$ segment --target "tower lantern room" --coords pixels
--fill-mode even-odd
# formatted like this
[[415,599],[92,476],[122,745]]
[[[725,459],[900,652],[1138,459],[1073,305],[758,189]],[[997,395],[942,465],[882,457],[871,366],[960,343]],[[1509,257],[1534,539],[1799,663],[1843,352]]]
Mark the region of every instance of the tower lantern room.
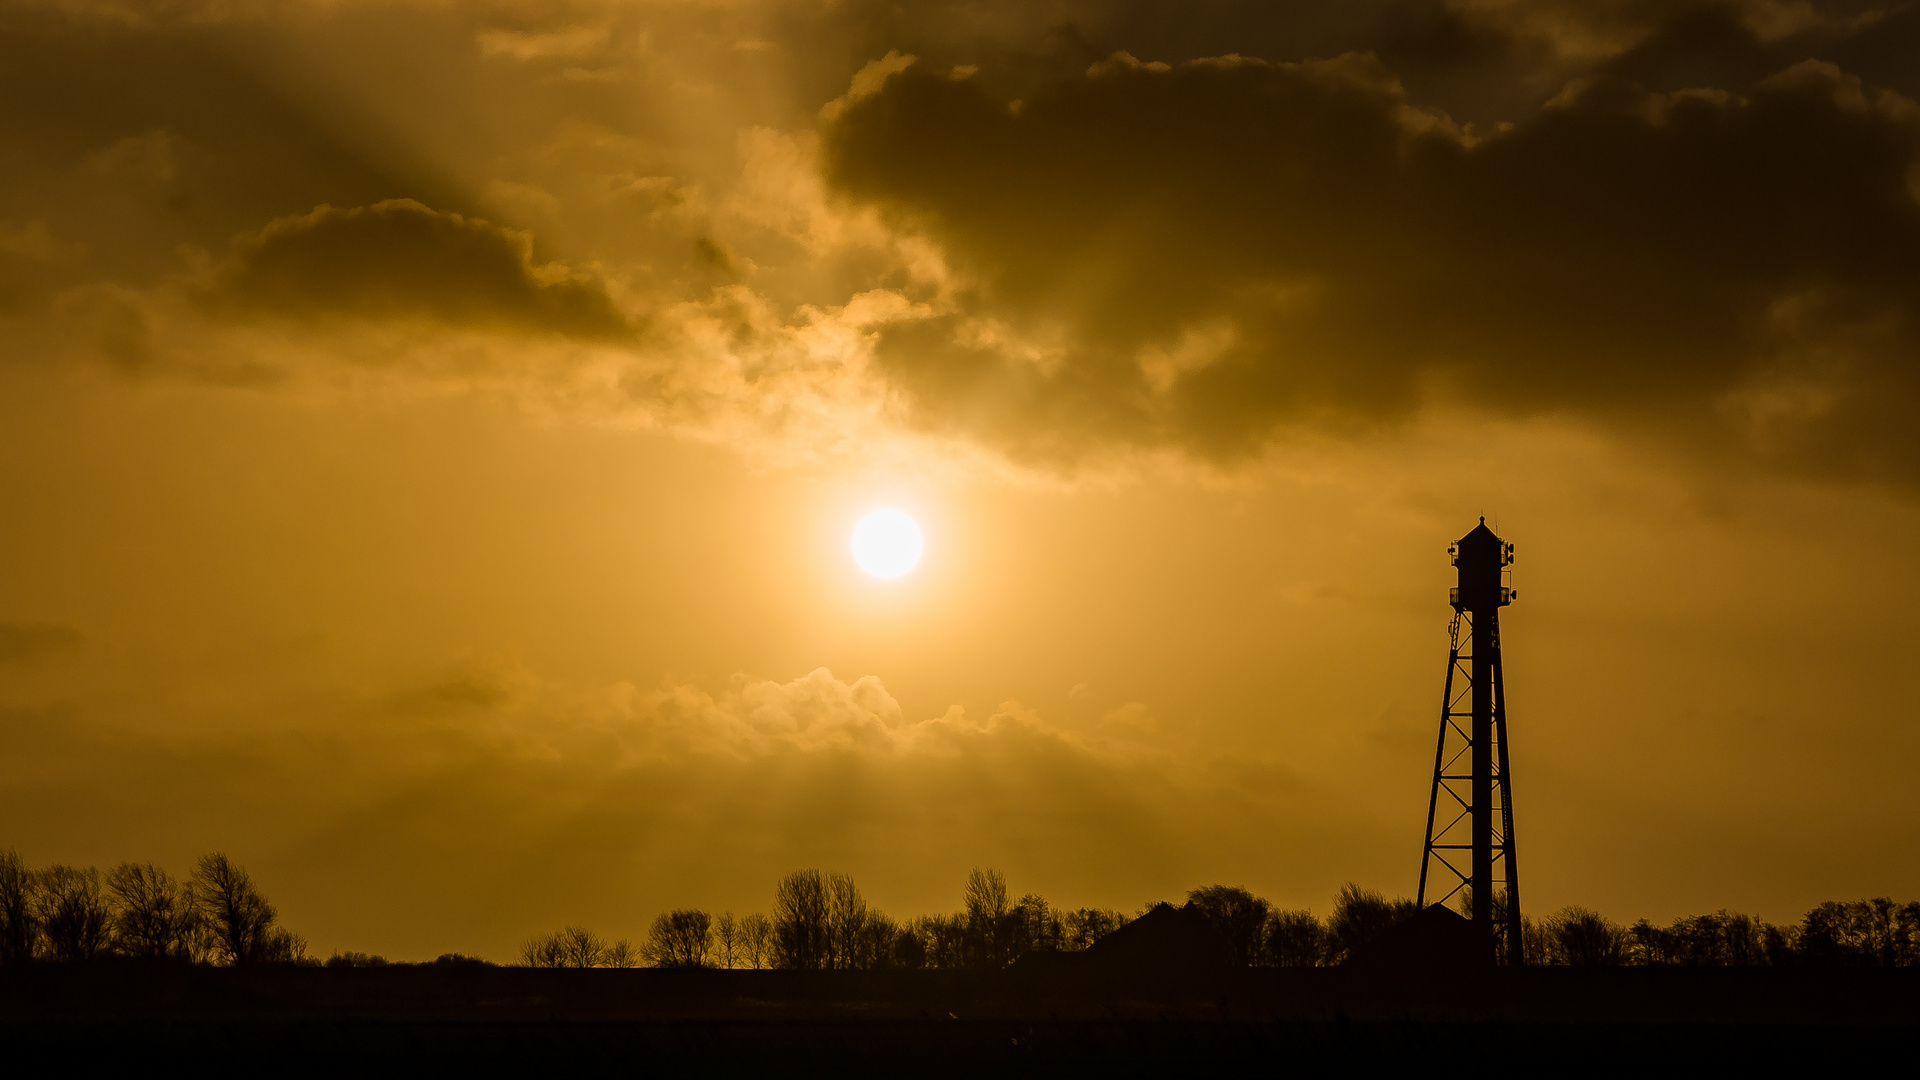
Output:
[[1451,590],[1450,601],[1455,610],[1473,613],[1489,612],[1509,604],[1518,596],[1504,584],[1507,569],[1512,565],[1513,545],[1503,541],[1486,527],[1484,516],[1475,528],[1450,548],[1453,564],[1458,570],[1458,586]]

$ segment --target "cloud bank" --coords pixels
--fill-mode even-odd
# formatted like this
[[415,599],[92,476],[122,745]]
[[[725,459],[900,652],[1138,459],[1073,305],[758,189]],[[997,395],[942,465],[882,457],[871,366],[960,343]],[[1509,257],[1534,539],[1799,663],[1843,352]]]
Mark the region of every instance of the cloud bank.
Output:
[[1920,460],[1910,429],[1920,236],[1918,9],[1883,4],[1708,0],[1669,4],[1438,0],[1328,4],[1072,2],[1037,11],[1027,4],[640,5],[582,2],[494,5],[29,4],[0,18],[0,82],[35,108],[0,121],[0,305],[18,356],[99,356],[126,372],[170,371],[256,386],[323,382],[371,355],[444,388],[472,379],[548,411],[669,429],[788,459],[903,445],[1060,471],[1146,452],[1234,467],[1298,438],[1389,431],[1422,414],[1571,418],[1702,454],[1910,484]]
[[974,285],[940,315],[887,328],[877,356],[924,422],[978,430],[1018,446],[1079,439],[1168,440],[1211,454],[1236,454],[1290,423],[1397,420],[1438,399],[1506,412],[1655,417],[1743,436],[1791,439],[1804,453],[1906,473],[1919,461],[1903,430],[1916,393],[1914,316],[1920,299],[1920,109],[1892,91],[1871,92],[1827,61],[1804,60],[1739,95],[1709,88],[1661,94],[1609,78],[1569,88],[1527,121],[1479,136],[1410,101],[1394,75],[1370,54],[1291,65],[1229,56],[1169,66],[1118,54],[1017,104],[995,99],[972,80],[912,67],[843,111],[827,137],[829,175],[849,196],[881,204],[903,227],[928,229]]

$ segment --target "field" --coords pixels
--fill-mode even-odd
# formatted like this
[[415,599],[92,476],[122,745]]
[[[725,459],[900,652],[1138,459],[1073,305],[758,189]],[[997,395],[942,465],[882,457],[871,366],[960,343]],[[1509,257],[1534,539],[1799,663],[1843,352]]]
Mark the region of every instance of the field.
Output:
[[1551,968],[1486,972],[1470,980],[1375,975],[1332,969],[1130,974],[1061,967],[993,972],[579,971],[440,965],[355,969],[277,968],[245,969],[101,964],[36,966],[0,971],[0,1036],[9,1059],[38,1074],[79,1069],[158,1069],[173,1061],[281,1075],[457,1074],[680,1075],[1181,1075],[1202,1069],[1303,1076],[1395,1067],[1442,1075],[1511,1066],[1558,1075],[1588,1075],[1654,1068],[1862,1067],[1910,1059],[1920,1027],[1920,969]]

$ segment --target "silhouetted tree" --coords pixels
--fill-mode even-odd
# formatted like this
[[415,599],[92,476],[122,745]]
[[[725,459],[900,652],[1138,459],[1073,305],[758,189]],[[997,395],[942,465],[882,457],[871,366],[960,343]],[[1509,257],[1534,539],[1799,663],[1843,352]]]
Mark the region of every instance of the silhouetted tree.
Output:
[[1105,909],[1081,908],[1064,914],[1061,918],[1062,929],[1061,948],[1066,951],[1082,951],[1101,938],[1125,925],[1129,920],[1123,913]]
[[1682,953],[1672,935],[1665,929],[1654,925],[1648,920],[1643,918],[1636,921],[1629,929],[1629,957],[1635,965],[1652,966],[1677,964]]
[[[1521,918],[1520,941],[1524,962],[1528,964],[1549,964],[1552,945],[1551,934],[1544,925],[1523,914]],[[1507,896],[1504,889],[1497,889],[1492,900],[1492,920],[1498,926],[1505,925],[1508,918]],[[1470,920],[1473,916],[1473,891],[1470,886],[1460,889],[1458,904],[1459,913]],[[1508,959],[1505,952],[1509,944],[1503,939],[1497,944],[1498,960],[1504,964]],[[1403,900],[1398,903],[1412,903]]]
[[271,933],[277,913],[253,884],[247,872],[220,852],[201,857],[187,887],[199,924],[207,935],[210,953],[216,963],[236,965],[281,958],[272,955],[290,942],[277,942]]
[[916,970],[929,966],[927,952],[923,939],[910,925],[895,925],[892,945],[893,953],[893,967],[908,970]]
[[1797,931],[1797,960],[1812,964],[1867,964],[1893,967],[1920,964],[1920,901],[1901,905],[1885,897],[1849,902],[1825,902],[1806,912]]
[[910,923],[909,930],[920,943],[926,966],[939,969],[956,969],[969,965],[969,937],[967,917],[963,914],[921,916]]
[[1380,892],[1362,888],[1350,882],[1343,886],[1337,897],[1328,928],[1334,952],[1334,962],[1343,962],[1353,956],[1359,949],[1402,920],[1418,912],[1418,906],[1413,900],[1405,898],[1389,900]]
[[827,923],[826,968],[843,969],[856,967],[861,935],[868,918],[868,907],[850,875],[832,873],[826,878]]
[[1686,966],[1723,966],[1726,962],[1724,943],[1725,937],[1725,921],[1718,913],[1678,918],[1668,930],[1677,961]]
[[1792,964],[1797,947],[1798,932],[1796,927],[1783,927],[1765,923],[1761,929],[1762,954],[1767,964],[1774,966],[1786,966]]
[[434,966],[471,967],[492,967],[497,965],[481,957],[468,955],[454,952],[440,954],[431,962]]
[[862,970],[887,970],[897,966],[896,942],[901,930],[891,918],[880,912],[869,911],[864,914],[858,930],[854,932],[847,958],[847,967]]
[[389,962],[383,956],[354,951],[335,951],[321,965],[330,968],[363,968],[388,966]]
[[752,969],[760,969],[772,965],[775,958],[775,935],[772,921],[762,914],[752,913],[740,919],[740,947],[743,959]]
[[0,964],[21,964],[30,962],[34,957],[40,932],[35,916],[36,877],[12,848],[0,852]]
[[1321,921],[1306,910],[1270,912],[1264,928],[1264,962],[1276,967],[1314,967],[1327,963],[1332,945],[1330,935]]
[[706,966],[712,946],[711,917],[703,911],[691,909],[679,909],[656,916],[643,951],[646,960],[655,967],[682,968]]
[[774,967],[809,970],[826,968],[830,961],[829,905],[825,881],[820,871],[811,869],[792,871],[777,884],[774,902]]
[[304,936],[283,927],[276,926],[269,929],[260,958],[262,962],[277,963],[310,964],[315,962],[307,956],[307,941]]
[[112,902],[112,923],[116,949],[124,955],[150,959],[192,959],[197,919],[188,895],[166,871],[150,864],[122,863],[107,874],[106,883]]
[[102,895],[98,872],[92,867],[82,869],[61,865],[54,865],[39,873],[35,897],[37,908],[35,915],[51,959],[66,962],[90,960],[105,951],[109,941],[111,916]]
[[1008,916],[1009,928],[1006,956],[1011,960],[1030,952],[1061,951],[1066,935],[1063,917],[1039,894],[1025,894],[1013,906]]
[[1763,922],[1749,915],[1725,910],[1719,913],[1721,946],[1719,950],[1722,962],[1729,965],[1751,966],[1763,963],[1765,959]]
[[976,868],[971,871],[963,893],[963,902],[966,919],[968,966],[994,968],[1003,966],[1013,958],[1008,955],[1011,926],[1007,917],[1011,910],[1005,878],[998,870]]
[[1667,927],[1659,927],[1642,918],[1627,930],[1627,961],[1638,965],[1741,966],[1790,962],[1794,951],[1790,933],[1747,915],[1723,909],[1715,913],[1680,917]]
[[1548,961],[1576,966],[1618,966],[1628,961],[1628,932],[1593,910],[1569,905],[1546,920],[1551,953]]
[[604,967],[616,969],[629,969],[639,967],[642,961],[642,950],[634,948],[629,941],[625,938],[616,940],[605,947],[602,962]]
[[[529,939],[521,945],[521,959],[524,966],[540,968],[592,968],[604,966],[634,966],[632,947],[623,940],[610,947],[601,937],[586,928],[570,925],[560,930]],[[616,948],[621,964],[613,964]]]
[[1226,943],[1229,963],[1245,967],[1255,962],[1259,955],[1270,906],[1266,900],[1256,897],[1244,888],[1214,885],[1192,890],[1188,893],[1188,902],[1200,910],[1210,924]]
[[723,913],[714,920],[714,935],[716,958],[719,966],[724,969],[733,969],[738,959],[741,945],[739,924],[734,915],[729,911]]
[[1899,907],[1896,917],[1897,923],[1897,948],[1896,963],[1901,966],[1920,966],[1920,901],[1911,901]]
[[537,968],[558,968],[564,966],[565,948],[560,931],[534,937],[522,944],[521,951],[522,962],[525,966]]
[[585,928],[571,925],[562,929],[557,935],[560,967],[583,969],[601,966],[605,960],[606,944],[603,938]]
[[1553,963],[1554,948],[1551,930],[1545,921],[1521,914],[1521,939],[1524,961],[1528,965],[1543,965]]

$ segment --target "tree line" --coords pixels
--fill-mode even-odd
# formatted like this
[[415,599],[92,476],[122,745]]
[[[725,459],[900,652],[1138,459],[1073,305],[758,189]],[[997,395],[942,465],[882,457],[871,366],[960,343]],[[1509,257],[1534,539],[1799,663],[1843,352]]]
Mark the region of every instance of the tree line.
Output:
[[1538,922],[1522,916],[1525,961],[1536,964],[1690,966],[1920,966],[1920,901],[1899,904],[1885,897],[1846,902],[1827,901],[1811,909],[1796,923],[1776,925],[1746,914],[1723,909],[1714,913],[1680,917],[1664,927],[1643,919],[1624,927],[1587,908],[1570,907]]
[[[634,967],[810,970],[997,969],[1031,952],[1078,952],[1144,914],[1094,908],[1061,909],[1033,892],[1014,898],[1001,872],[977,867],[962,885],[959,911],[898,920],[869,906],[849,874],[794,870],[776,883],[770,911],[739,916],[681,908],[659,914],[638,946],[573,926],[525,941],[517,960],[525,966],[552,968]],[[287,929],[245,869],[220,852],[202,856],[184,880],[152,864],[122,863],[106,873],[59,864],[31,870],[13,850],[0,851],[0,964],[121,957],[217,965],[316,964],[302,936]],[[1523,917],[1520,943],[1527,964],[1591,966],[1920,966],[1920,903],[1878,898],[1817,904],[1794,923],[1776,924],[1730,910],[1678,918],[1664,927],[1643,919],[1625,926],[1578,905],[1541,918]],[[1308,910],[1284,910],[1238,886],[1212,885],[1188,891],[1185,902],[1206,917],[1232,965],[1315,968],[1340,964],[1419,909],[1413,901],[1347,884],[1324,920]],[[327,966],[378,966],[385,959],[359,952],[335,952]],[[448,952],[436,964],[485,962]]]
[[[1521,945],[1525,964],[1555,966],[1920,966],[1920,901],[1899,904],[1886,897],[1847,902],[1825,902],[1809,910],[1797,923],[1775,924],[1731,910],[1681,917],[1664,927],[1643,919],[1623,926],[1588,908],[1572,905],[1543,918],[1521,917]],[[1337,896],[1331,916],[1323,922],[1306,911],[1281,911],[1242,888],[1214,886],[1191,891],[1189,897],[1226,941],[1231,962],[1261,966],[1322,966],[1340,963],[1420,908],[1410,898],[1393,899],[1350,883]],[[1504,918],[1505,896],[1494,896],[1495,921]],[[1463,893],[1459,910],[1470,916],[1471,896]]]
[[657,915],[644,942],[636,948],[624,940],[608,942],[580,927],[569,927],[528,940],[521,949],[520,962],[534,967],[658,967],[744,969],[858,970],[998,968],[1031,951],[1079,951],[1131,920],[1121,912],[1090,908],[1059,910],[1034,893],[1013,898],[1000,871],[973,869],[963,887],[960,911],[898,920],[869,906],[850,875],[808,869],[788,873],[776,884],[771,913],[711,915],[698,909],[678,909]]
[[[1079,952],[1153,908],[1152,904],[1133,915],[1102,909],[1058,909],[1034,893],[1012,899],[1001,872],[976,868],[964,883],[961,911],[900,921],[868,907],[850,876],[811,870],[792,871],[777,884],[771,913],[742,916],[683,908],[657,915],[643,944],[606,943],[578,926],[535,938],[523,945],[521,963],[538,967],[628,967],[838,969],[993,969],[1034,951]],[[1585,907],[1571,906],[1544,918],[1522,917],[1521,947],[1527,964],[1587,966],[1819,966],[1842,965],[1920,966],[1920,903],[1878,899],[1821,903],[1793,924],[1778,925],[1728,910],[1680,918],[1663,927],[1643,919],[1625,927]],[[1216,932],[1230,964],[1261,967],[1318,967],[1340,965],[1420,908],[1409,898],[1394,899],[1351,883],[1343,887],[1324,920],[1308,910],[1284,910],[1238,886],[1215,885],[1189,890],[1186,899]],[[1470,912],[1471,897],[1462,897],[1462,915]],[[1505,897],[1495,896],[1496,917]]]
[[15,964],[38,960],[85,961],[111,956],[225,965],[303,962],[306,958],[306,939],[278,924],[277,913],[243,868],[219,852],[202,856],[184,882],[153,864],[121,863],[102,876],[95,867],[80,868],[57,864],[38,870],[29,869],[14,850],[0,851],[0,963]]

